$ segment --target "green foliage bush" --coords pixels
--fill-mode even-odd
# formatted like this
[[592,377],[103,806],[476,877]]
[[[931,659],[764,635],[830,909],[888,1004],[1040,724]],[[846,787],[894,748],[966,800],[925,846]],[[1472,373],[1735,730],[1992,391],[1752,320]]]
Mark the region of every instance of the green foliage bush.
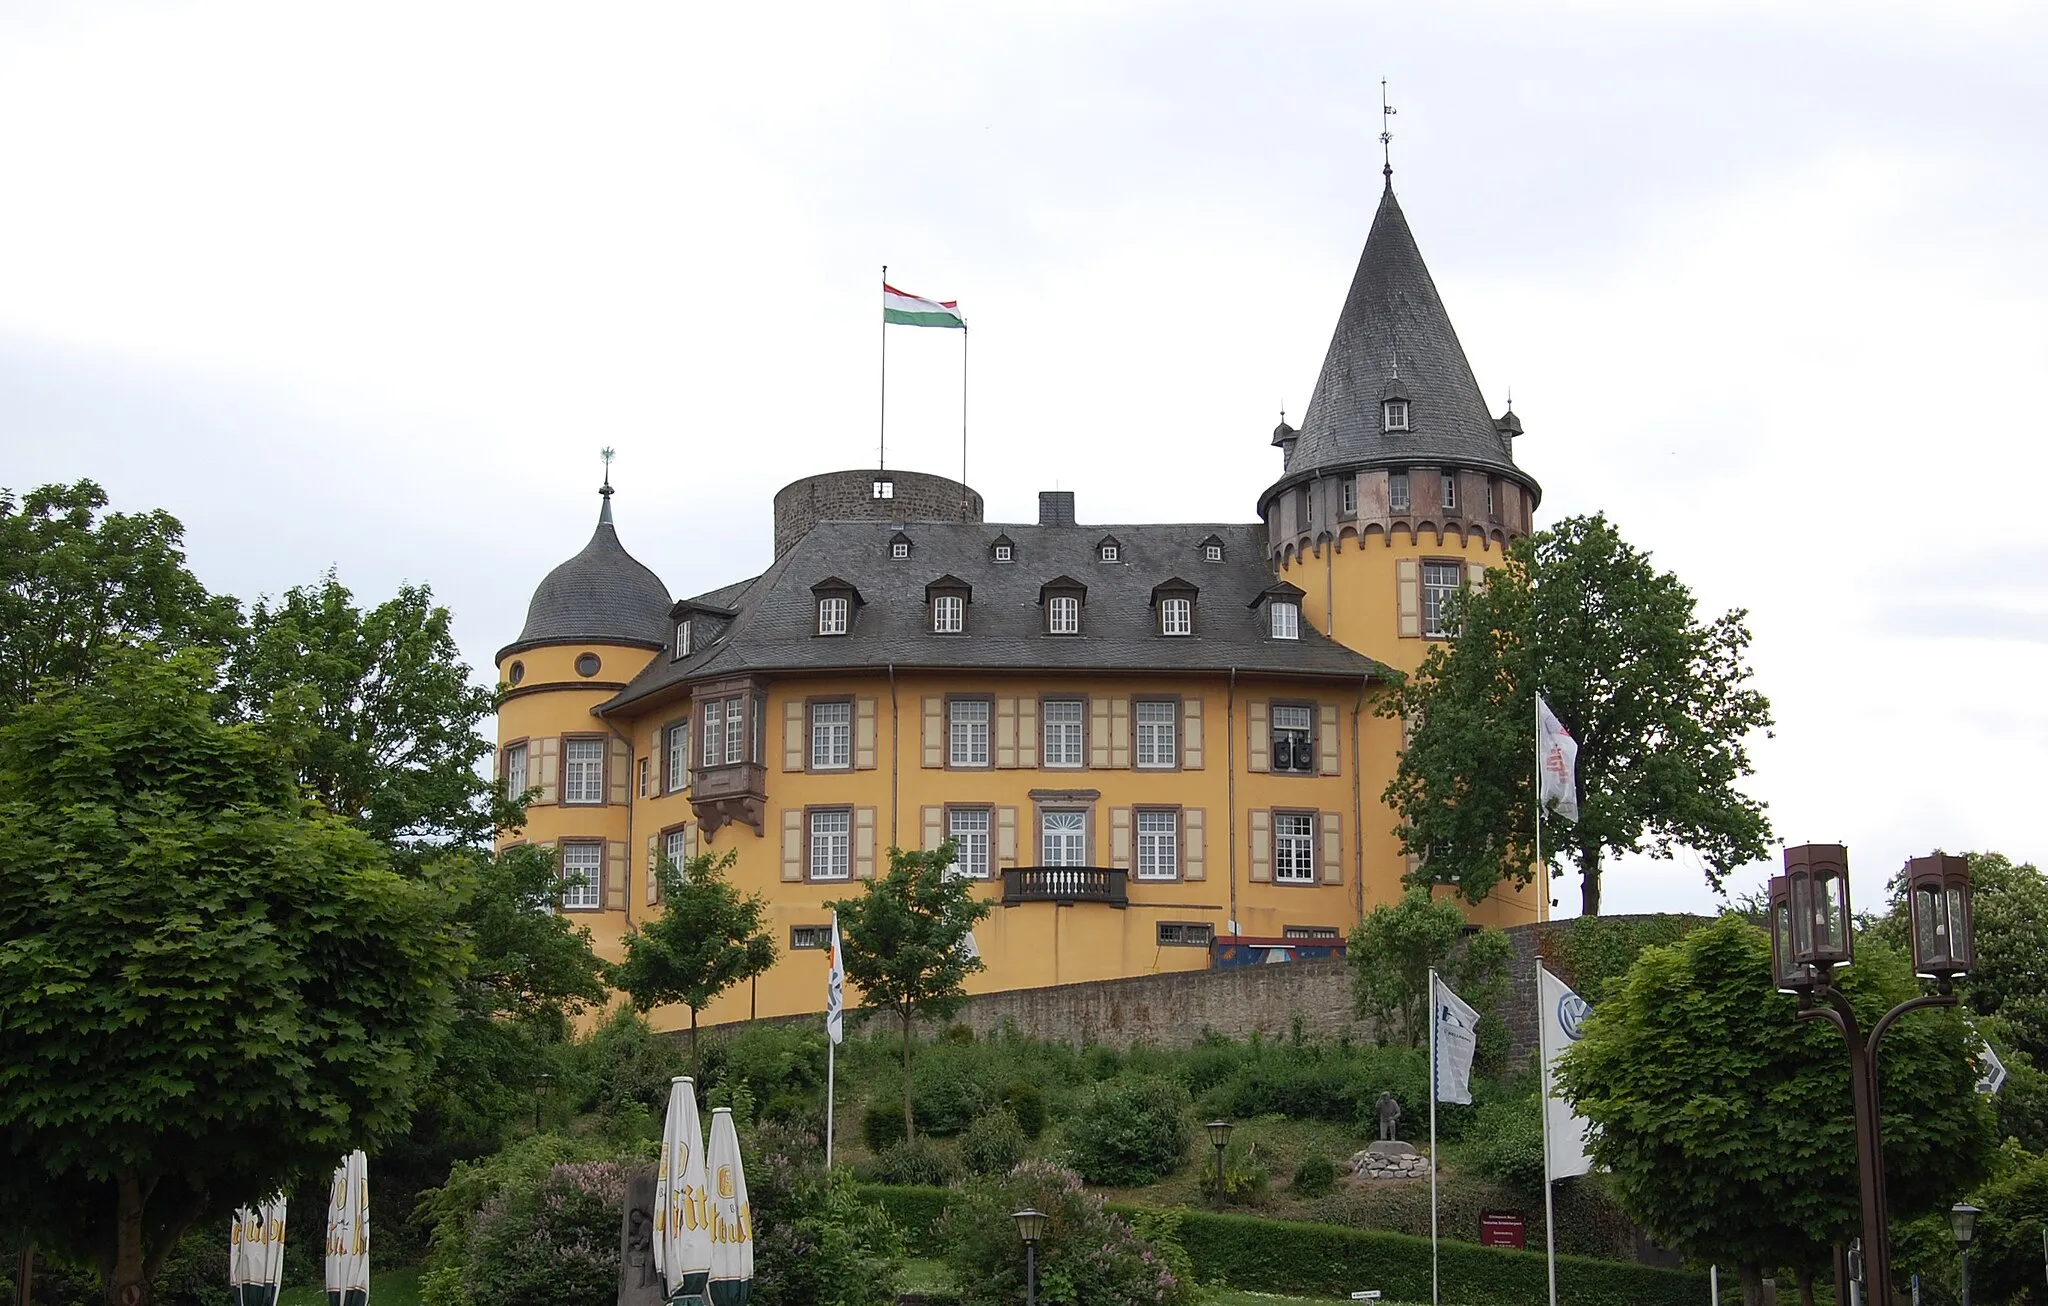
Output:
[[705,1040],[701,1091],[708,1093],[743,1083],[764,1115],[806,1121],[812,1113],[806,1100],[814,1096],[822,1103],[826,1072],[826,1037],[820,1029],[805,1025],[754,1023],[743,1025],[736,1032]]
[[1311,1153],[1301,1158],[1295,1170],[1291,1186],[1294,1193],[1306,1197],[1317,1197],[1327,1195],[1335,1189],[1338,1175],[1338,1165],[1329,1157],[1320,1153]]
[[1468,1155],[1483,1174],[1521,1192],[1540,1194],[1544,1175],[1542,1122],[1539,1103],[1533,1095],[1500,1099],[1480,1105],[1472,1130],[1473,1142]]
[[[1559,1252],[1606,1259],[1632,1260],[1637,1228],[1605,1189],[1603,1177],[1591,1176],[1558,1181],[1554,1194]],[[1308,1204],[1307,1218],[1315,1222],[1427,1238],[1432,1224],[1428,1184],[1371,1182],[1346,1185]],[[1544,1240],[1544,1206],[1539,1186],[1532,1194],[1459,1169],[1444,1169],[1438,1179],[1438,1217],[1442,1238],[1476,1244],[1484,1214],[1500,1212],[1522,1215],[1529,1247],[1541,1246]]]
[[596,1140],[545,1134],[522,1139],[486,1159],[455,1164],[445,1185],[422,1195],[421,1210],[432,1230],[432,1243],[420,1293],[426,1306],[565,1306],[569,1303],[610,1300],[615,1296],[619,1263],[619,1214],[629,1167],[653,1160],[651,1147],[638,1155],[620,1156],[615,1146]]
[[1264,1167],[1227,1164],[1220,1178],[1214,1168],[1205,1168],[1197,1186],[1205,1202],[1212,1206],[1255,1206],[1263,1203],[1270,1178]]
[[843,1166],[827,1174],[818,1166],[821,1144],[816,1134],[771,1123],[757,1131],[748,1176],[756,1245],[756,1276],[750,1301],[755,1306],[886,1306],[893,1302],[903,1249],[903,1238],[883,1207],[863,1193]]
[[918,1186],[942,1186],[959,1177],[960,1167],[958,1160],[946,1146],[931,1138],[921,1136],[914,1139],[898,1142],[883,1150],[868,1167],[868,1175],[874,1182]]
[[655,1033],[644,1018],[624,1003],[569,1051],[567,1058],[578,1111],[600,1115],[619,1130],[632,1135],[657,1138],[674,1076],[688,1072],[687,1057],[674,1042]]
[[1539,950],[1562,979],[1591,1003],[1600,1004],[1610,983],[1626,975],[1644,948],[1669,945],[1705,922],[1703,917],[1661,914],[1637,918],[1586,916],[1575,918],[1565,930],[1539,935]]
[[878,1155],[892,1146],[904,1142],[905,1130],[901,1096],[880,1096],[869,1101],[862,1114],[862,1138],[869,1151]]
[[1006,1108],[984,1113],[971,1125],[960,1141],[960,1160],[970,1174],[989,1175],[1005,1173],[1022,1160],[1026,1149],[1026,1136],[1014,1116]]
[[941,1040],[925,1047],[915,1059],[913,1071],[914,1101],[918,1131],[945,1137],[960,1134],[998,1098],[997,1083],[991,1079],[989,1061],[976,1044]]
[[1027,1138],[1034,1140],[1040,1137],[1047,1123],[1047,1108],[1045,1094],[1037,1085],[1027,1081],[1016,1081],[1004,1093],[1003,1102]]
[[1065,1138],[1078,1171],[1090,1183],[1118,1186],[1147,1185],[1177,1170],[1185,1162],[1193,1136],[1188,1093],[1178,1082],[1160,1078],[1113,1080],[1099,1086],[1086,1107],[1067,1122]]
[[1108,1213],[1100,1199],[1083,1191],[1078,1175],[1043,1163],[1025,1163],[1006,1176],[970,1180],[939,1222],[938,1231],[952,1275],[965,1306],[1011,1306],[1023,1296],[1023,1266],[1012,1212],[1029,1206],[1047,1216],[1037,1251],[1040,1302],[1086,1306],[1193,1306],[1195,1285],[1174,1275],[1167,1260],[1140,1239],[1125,1219]]

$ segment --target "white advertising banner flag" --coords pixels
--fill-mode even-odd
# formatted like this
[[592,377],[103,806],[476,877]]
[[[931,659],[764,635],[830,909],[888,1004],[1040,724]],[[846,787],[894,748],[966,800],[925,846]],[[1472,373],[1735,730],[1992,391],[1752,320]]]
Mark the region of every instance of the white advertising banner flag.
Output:
[[1587,1122],[1574,1112],[1569,1102],[1557,1094],[1554,1079],[1555,1060],[1579,1038],[1584,1021],[1591,1011],[1587,1003],[1546,969],[1539,967],[1539,1009],[1545,1128],[1551,1180],[1585,1174],[1592,1166],[1586,1150]]
[[1578,746],[1539,694],[1537,698],[1538,731],[1539,807],[1575,823],[1579,820],[1575,770]]
[[826,1017],[826,1030],[831,1043],[837,1045],[843,1041],[843,1003],[844,969],[839,928],[835,911],[832,916],[830,942],[830,959],[828,975],[828,997]]
[[1434,1030],[1434,1087],[1436,1101],[1469,1105],[1472,1101],[1470,1086],[1471,1070],[1476,1050],[1476,1030],[1480,1015],[1439,979],[1434,982],[1433,1012]]
[[325,1273],[326,1295],[329,1306],[367,1306],[369,1291],[369,1207],[367,1195],[367,1157],[361,1150],[351,1153],[335,1171],[327,1217]]

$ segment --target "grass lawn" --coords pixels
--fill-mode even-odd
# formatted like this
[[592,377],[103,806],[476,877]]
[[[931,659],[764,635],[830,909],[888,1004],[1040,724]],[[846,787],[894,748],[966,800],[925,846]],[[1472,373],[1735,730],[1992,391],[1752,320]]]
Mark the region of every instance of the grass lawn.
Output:
[[[370,1281],[372,1306],[418,1306],[420,1271],[417,1267],[409,1267],[380,1270],[373,1264]],[[311,1284],[285,1288],[279,1295],[278,1306],[326,1306],[326,1296],[323,1288]]]

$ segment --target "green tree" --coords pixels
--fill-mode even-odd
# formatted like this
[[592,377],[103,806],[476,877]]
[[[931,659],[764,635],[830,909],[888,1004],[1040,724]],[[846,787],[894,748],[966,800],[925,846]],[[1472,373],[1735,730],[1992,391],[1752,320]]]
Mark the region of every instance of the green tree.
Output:
[[1569,518],[1510,547],[1504,566],[1489,573],[1486,586],[1451,599],[1457,638],[1432,647],[1419,670],[1380,701],[1382,715],[1417,723],[1384,800],[1400,814],[1403,849],[1422,859],[1415,881],[1453,885],[1470,901],[1480,901],[1505,879],[1525,885],[1534,877],[1535,695],[1540,692],[1578,744],[1578,822],[1544,821],[1544,854],[1568,853],[1581,873],[1583,915],[1598,915],[1603,857],[1636,851],[1667,858],[1680,845],[1700,853],[1710,884],[1766,854],[1770,830],[1763,806],[1734,787],[1751,770],[1745,740],[1772,724],[1768,701],[1748,685],[1746,612],[1736,610],[1703,624],[1687,587],[1625,542],[1603,516]]
[[[1971,880],[1971,916],[1976,956],[1970,973],[1957,981],[1957,990],[1974,1015],[2000,1020],[2013,1045],[2039,1064],[2048,1056],[2048,877],[2032,864],[2015,864],[2002,853],[1965,853]],[[1873,928],[1893,946],[1908,947],[1908,927],[1903,870],[1889,881],[1889,910]]]
[[[1667,947],[1647,948],[1586,1023],[1582,1039],[1561,1060],[1560,1083],[1577,1110],[1595,1126],[1591,1155],[1612,1172],[1612,1191],[1622,1206],[1664,1245],[1691,1258],[1741,1266],[1746,1302],[1754,1301],[1764,1272],[1777,1265],[1806,1273],[1827,1262],[1828,1247],[1857,1233],[1860,1216],[1846,1050],[1839,1032],[1825,1021],[1797,1021],[1795,1001],[1772,987],[1768,936],[1731,914]],[[1880,1057],[1889,1211],[1901,1222],[1945,1205],[1984,1177],[1997,1148],[1989,1110],[1972,1090],[1968,1028],[1955,1012],[1917,1012],[1891,1029]],[[1902,957],[1866,935],[1840,982],[1866,1032],[1885,1009],[1920,991]]]
[[447,1027],[462,956],[442,886],[394,875],[375,841],[303,799],[288,744],[269,720],[222,726],[212,716],[216,666],[195,652],[162,659],[142,650],[109,657],[87,685],[43,695],[0,731],[0,1218],[60,1253],[97,1260],[107,1302],[153,1300],[153,1279],[185,1229],[331,1167],[341,1155],[404,1131],[417,1087]]
[[167,512],[106,513],[107,495],[93,480],[81,480],[71,485],[46,485],[21,496],[0,488],[0,723],[33,699],[39,681],[78,686],[93,678],[115,650],[142,640],[225,648],[237,634],[240,613],[233,600],[211,596],[185,565],[182,524]]
[[1381,1042],[1397,1039],[1415,1048],[1428,1032],[1428,974],[1432,968],[1455,993],[1482,1013],[1495,1009],[1502,995],[1513,946],[1499,930],[1481,929],[1467,936],[1464,915],[1453,900],[1435,898],[1429,889],[1415,886],[1393,904],[1381,904],[1354,927],[1345,950],[1352,972],[1357,1015],[1371,1021]]
[[913,1025],[919,1019],[943,1020],[951,1016],[965,999],[965,978],[986,969],[979,957],[962,949],[974,925],[993,910],[993,904],[975,896],[971,881],[948,873],[956,859],[956,848],[950,840],[937,849],[920,852],[891,848],[888,875],[867,883],[859,896],[825,904],[839,915],[845,973],[860,990],[864,1011],[893,1011],[901,1021],[905,1138],[915,1138],[911,1066]]
[[738,857],[731,849],[720,857],[702,854],[681,870],[664,857],[656,871],[664,913],[654,920],[628,929],[624,937],[625,959],[610,969],[612,983],[643,1013],[667,1003],[680,1002],[689,1007],[693,1075],[702,1078],[697,1034],[699,1012],[726,989],[766,971],[776,961],[775,941],[763,930],[767,904],[760,894],[742,894],[726,876]]
[[478,767],[494,748],[479,728],[496,711],[492,691],[472,683],[452,637],[451,616],[424,585],[404,586],[393,599],[364,610],[331,572],[315,586],[293,588],[277,601],[258,601],[229,667],[235,690],[252,712],[292,703],[305,713],[308,730],[300,762],[302,779],[327,807],[389,847],[402,867],[416,867],[420,859],[450,844],[484,846],[497,830],[521,824],[517,808]]

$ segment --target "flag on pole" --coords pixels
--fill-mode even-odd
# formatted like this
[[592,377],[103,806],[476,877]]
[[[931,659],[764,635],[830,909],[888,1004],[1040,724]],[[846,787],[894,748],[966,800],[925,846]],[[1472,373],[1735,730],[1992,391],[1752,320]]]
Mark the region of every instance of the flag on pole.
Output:
[[963,329],[966,325],[955,301],[934,301],[901,292],[884,282],[884,324]]
[[1591,1014],[1589,1005],[1548,970],[1539,966],[1540,1035],[1545,1129],[1550,1180],[1586,1174],[1592,1166],[1585,1147],[1588,1124],[1555,1089],[1554,1066],[1559,1055],[1579,1039],[1585,1019]]
[[1433,1019],[1434,1088],[1436,1101],[1471,1105],[1470,1076],[1476,1049],[1476,1029],[1480,1015],[1438,978],[1434,986]]
[[1575,771],[1578,746],[1538,694],[1538,758],[1540,783],[1539,808],[1553,810],[1554,814],[1575,823],[1579,820]]
[[828,975],[828,1003],[826,1015],[826,1030],[832,1044],[837,1045],[843,1041],[843,998],[844,970],[837,916],[834,911],[831,926],[830,963]]

